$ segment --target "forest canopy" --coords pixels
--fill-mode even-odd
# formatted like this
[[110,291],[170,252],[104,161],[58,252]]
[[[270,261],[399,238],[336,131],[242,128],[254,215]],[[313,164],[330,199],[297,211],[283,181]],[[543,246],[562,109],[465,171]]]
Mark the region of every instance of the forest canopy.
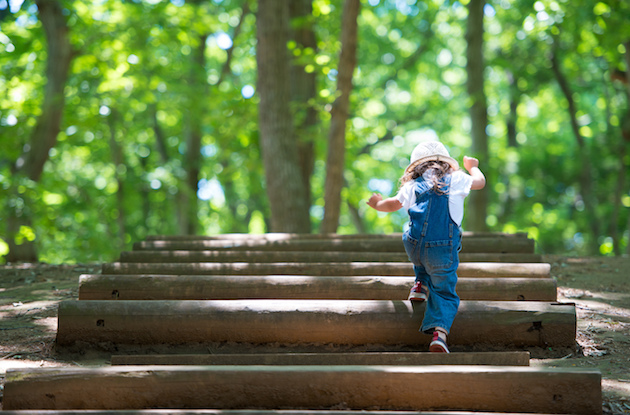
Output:
[[[578,255],[615,255],[630,251],[630,3],[622,0],[467,0],[455,1],[357,0],[355,65],[344,64],[342,51],[352,51],[343,30],[349,29],[343,9],[353,0],[274,0],[286,7],[286,33],[274,34],[275,26],[257,27],[269,2],[249,0],[38,0],[0,0],[0,257],[10,258],[10,246],[35,245],[38,260],[52,263],[114,260],[119,252],[151,234],[207,234],[274,231],[263,153],[267,145],[261,96],[266,81],[277,77],[273,70],[258,78],[271,50],[261,48],[276,40],[288,66],[287,113],[301,171],[283,197],[290,199],[303,189],[308,232],[321,232],[325,214],[326,175],[333,167],[327,154],[335,119],[345,126],[337,233],[400,233],[408,217],[404,211],[386,215],[369,209],[365,202],[374,191],[393,196],[414,145],[423,140],[440,139],[460,163],[464,155],[477,156],[487,179],[486,200],[480,215],[465,216],[463,229],[526,233],[536,240],[539,252]],[[480,7],[481,58],[471,56],[473,7]],[[339,102],[346,79],[352,79],[345,112]],[[473,62],[481,69],[481,81],[470,84]],[[484,120],[473,110],[480,103]]]

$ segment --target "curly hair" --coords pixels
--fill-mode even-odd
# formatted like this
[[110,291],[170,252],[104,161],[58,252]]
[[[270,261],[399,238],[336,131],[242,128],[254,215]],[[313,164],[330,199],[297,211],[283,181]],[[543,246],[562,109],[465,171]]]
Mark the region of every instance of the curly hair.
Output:
[[433,182],[433,189],[440,194],[445,194],[448,192],[443,189],[446,185],[443,179],[454,170],[451,165],[443,161],[435,161],[431,160],[420,164],[414,167],[411,171],[407,172],[401,177],[400,182],[401,187],[408,182],[416,179],[420,177],[428,170],[434,170],[434,175],[433,173],[429,181]]

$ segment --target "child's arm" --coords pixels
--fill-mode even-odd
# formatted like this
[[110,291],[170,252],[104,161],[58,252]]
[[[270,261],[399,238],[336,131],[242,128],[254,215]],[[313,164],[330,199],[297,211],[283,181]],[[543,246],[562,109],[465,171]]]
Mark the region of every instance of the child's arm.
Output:
[[470,157],[464,156],[464,166],[469,173],[473,179],[471,190],[479,190],[485,188],[486,180],[484,175],[478,167],[479,163],[478,159]]
[[387,199],[383,199],[381,195],[374,193],[367,202],[369,206],[379,211],[384,212],[393,212],[398,210],[403,207],[400,201],[394,197],[391,197]]

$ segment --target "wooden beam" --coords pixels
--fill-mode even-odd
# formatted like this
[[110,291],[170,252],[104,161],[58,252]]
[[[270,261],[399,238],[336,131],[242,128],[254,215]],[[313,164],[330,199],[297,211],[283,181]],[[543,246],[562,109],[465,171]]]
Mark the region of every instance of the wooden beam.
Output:
[[[113,414],[118,415],[408,415],[395,411],[337,410],[292,410],[288,409],[276,410],[263,410],[257,409],[235,410],[205,409],[141,409],[137,410],[118,410]],[[29,410],[28,415],[112,415],[112,410]],[[522,413],[506,413],[470,411],[414,411],[412,415],[533,415]],[[3,411],[2,415],[25,415],[24,411]]]
[[[245,262],[225,263],[128,263],[115,262],[102,264],[102,274],[153,274],[176,275],[271,275],[356,276],[375,275],[384,276],[414,276],[413,270],[410,263],[391,263],[368,262],[340,263],[249,263]],[[458,270],[458,276],[462,278],[472,277],[476,278],[499,277],[550,278],[550,265],[545,263],[534,263],[530,264],[516,263],[482,263],[460,263]]]
[[[286,233],[268,233],[260,234],[230,233],[215,235],[149,235],[145,240],[248,240],[258,239],[271,241],[286,240],[316,240],[339,239],[349,240],[356,239],[391,239],[402,240],[402,233],[398,232],[384,234],[308,234]],[[527,238],[527,233],[511,233],[489,232],[466,232],[463,232],[463,239],[472,238],[502,238],[506,239],[519,238]]]
[[[335,410],[263,410],[257,409],[235,410],[203,409],[140,409],[138,410],[118,410],[113,414],[118,415],[406,415],[397,411]],[[27,414],[32,415],[112,415],[112,410],[29,410]],[[506,413],[470,411],[414,411],[412,415],[533,415],[522,413]],[[2,411],[3,415],[24,415],[24,411]]]
[[274,353],[254,354],[191,354],[139,355],[111,355],[111,365],[371,365],[404,365],[408,366],[425,365],[483,365],[506,366],[529,366],[530,352],[518,351],[511,352],[479,352],[457,353],[379,352],[355,353],[286,353],[278,354]]
[[[195,251],[185,250],[168,251],[164,250],[123,251],[120,256],[120,262],[147,263],[175,263],[216,262],[220,263],[239,262],[267,263],[282,262],[296,262],[300,263],[319,262],[335,263],[340,262],[398,262],[409,263],[408,256],[403,252],[351,252],[343,251],[339,252],[325,251],[251,251],[199,250]],[[540,262],[541,256],[534,254],[512,253],[479,253],[473,254],[461,253],[460,262]]]
[[[237,250],[270,251],[353,252],[390,252],[405,253],[401,238],[338,239],[288,239],[270,240],[258,238],[252,239],[236,239],[218,240],[214,239],[152,240],[137,242],[133,245],[134,250]],[[463,239],[463,253],[523,253],[534,254],[535,240],[524,238],[479,237],[475,238],[469,237]]]
[[448,410],[582,414],[602,414],[601,375],[599,371],[522,367],[463,366],[118,366],[106,368],[47,368],[8,370],[6,376],[3,405],[5,410],[63,409],[108,409],[112,410],[154,408],[273,409],[283,408],[302,409],[329,409],[340,406],[355,410],[373,409],[401,411]]
[[[119,275],[88,274],[80,276],[79,287],[79,300],[205,300],[228,299],[322,299],[375,300],[406,300],[413,282],[414,277],[381,277],[371,276],[351,277],[347,276],[333,277],[291,276],[167,275]],[[521,300],[554,302],[557,297],[556,282],[550,278],[459,278],[456,291],[462,300],[516,301]]]
[[[151,345],[220,342],[252,343],[365,345],[370,344],[427,346],[431,337],[418,332],[424,313],[425,304],[405,301],[377,300],[279,300],[137,301],[69,301],[60,302],[58,313],[57,345],[68,346],[77,342]],[[491,345],[495,347],[574,347],[576,333],[576,314],[574,304],[551,304],[536,302],[514,301],[510,302],[462,301],[449,338],[450,345]]]

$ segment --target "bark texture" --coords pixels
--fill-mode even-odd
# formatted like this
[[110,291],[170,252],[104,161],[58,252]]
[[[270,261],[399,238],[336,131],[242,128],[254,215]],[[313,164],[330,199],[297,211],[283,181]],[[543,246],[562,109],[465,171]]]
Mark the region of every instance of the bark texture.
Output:
[[344,4],[341,39],[342,47],[337,78],[337,92],[338,96],[332,107],[327,164],[327,172],[325,184],[325,212],[321,230],[322,233],[335,233],[338,227],[341,205],[341,192],[344,181],[343,175],[345,160],[345,141],[346,123],[349,116],[349,100],[352,87],[352,78],[356,65],[356,58],[358,34],[358,26],[357,19],[361,4],[359,0],[346,0]]
[[290,62],[286,44],[289,39],[289,0],[261,0],[258,5],[257,26],[257,39],[258,91],[260,96],[259,113],[260,142],[266,181],[266,188],[271,210],[271,232],[283,232],[306,233],[310,230],[309,206],[305,202],[306,200],[296,141],[294,136],[293,119],[290,108]]
[[[295,134],[297,142],[300,166],[302,171],[303,186],[306,190],[305,194],[307,206],[311,206],[312,202],[310,179],[313,173],[315,160],[314,153],[314,144],[318,119],[317,111],[312,102],[317,96],[316,81],[316,71],[306,72],[304,65],[294,61],[290,68],[291,90],[291,99],[293,107]],[[299,49],[304,50],[310,49],[316,52],[317,46],[312,11],[312,0],[290,0],[291,37]]]
[[[488,141],[486,131],[488,121],[486,96],[484,90],[484,59],[483,55],[484,15],[485,0],[471,0],[468,5],[468,19],[466,36],[467,44],[467,90],[471,104],[470,111],[471,123],[472,151],[475,157],[480,158],[480,165],[482,171],[489,159],[488,152]],[[474,231],[487,231],[486,219],[488,202],[488,192],[487,187],[482,190],[471,192],[466,222],[466,229]]]

